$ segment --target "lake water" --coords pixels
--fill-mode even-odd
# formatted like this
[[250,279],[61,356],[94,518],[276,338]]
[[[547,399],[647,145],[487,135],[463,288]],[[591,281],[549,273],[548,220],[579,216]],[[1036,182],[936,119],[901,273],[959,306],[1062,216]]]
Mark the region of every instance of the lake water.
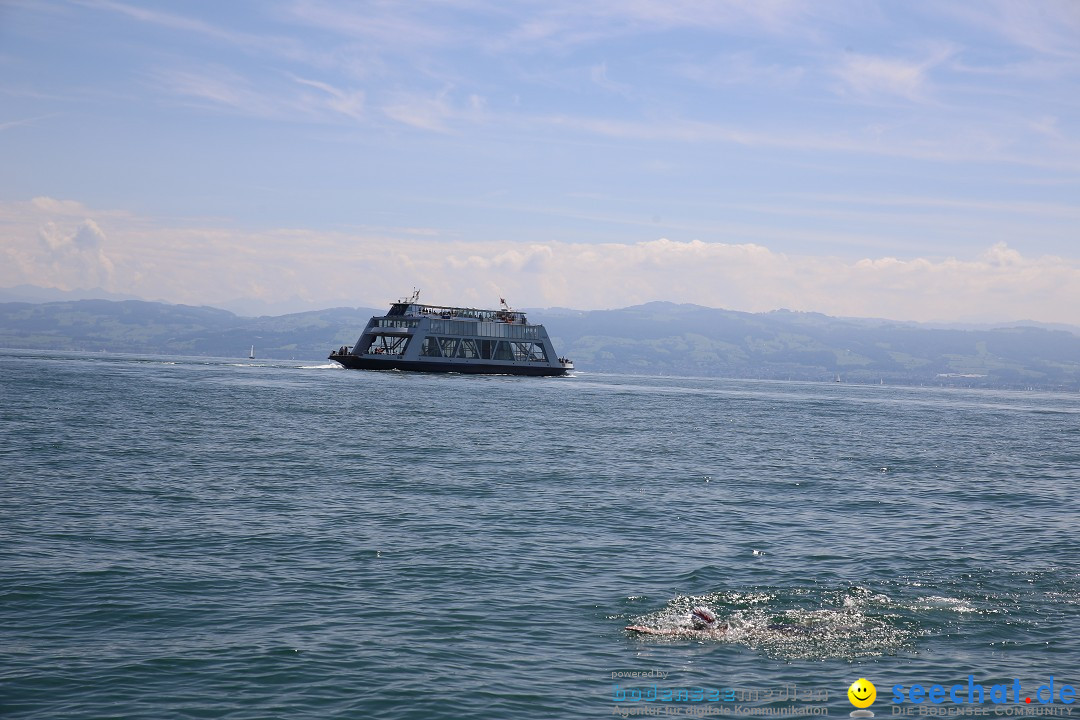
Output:
[[[1080,513],[1080,395],[597,375],[545,379],[346,371],[324,364],[0,351],[0,354],[0,716],[14,718],[533,718],[609,717],[638,712],[849,715],[847,687],[862,676],[877,685],[876,716],[929,706],[892,703],[892,686],[973,684],[1021,686],[1021,697],[977,706],[995,711],[1063,710],[1061,687],[1080,685]],[[622,630],[629,623],[674,628],[697,603],[711,606],[731,627],[720,639],[641,637]],[[630,702],[655,686],[657,693],[695,687],[722,695],[719,701]],[[1054,677],[1055,705],[1023,702]]]

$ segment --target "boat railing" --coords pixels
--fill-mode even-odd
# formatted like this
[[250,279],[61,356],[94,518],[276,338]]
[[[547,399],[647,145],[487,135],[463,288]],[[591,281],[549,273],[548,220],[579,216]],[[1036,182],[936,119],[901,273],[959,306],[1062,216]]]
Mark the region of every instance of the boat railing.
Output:
[[410,304],[400,314],[414,317],[419,316],[437,317],[444,319],[465,319],[492,322],[496,321],[517,324],[527,324],[526,313],[519,311],[495,310],[463,307]]

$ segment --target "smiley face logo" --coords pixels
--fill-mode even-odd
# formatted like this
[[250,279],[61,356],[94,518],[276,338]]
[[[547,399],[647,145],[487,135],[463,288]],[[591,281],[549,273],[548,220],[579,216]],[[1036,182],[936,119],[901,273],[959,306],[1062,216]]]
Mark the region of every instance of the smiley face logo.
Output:
[[876,698],[876,688],[872,683],[864,678],[859,678],[848,688],[848,697],[851,703],[857,708],[866,708],[870,706]]

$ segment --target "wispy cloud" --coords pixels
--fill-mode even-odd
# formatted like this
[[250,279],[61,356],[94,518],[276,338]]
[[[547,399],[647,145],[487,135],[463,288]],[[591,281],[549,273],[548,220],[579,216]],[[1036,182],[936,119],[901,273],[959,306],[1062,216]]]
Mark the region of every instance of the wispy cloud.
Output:
[[[377,43],[384,50],[410,50],[419,47],[436,47],[466,43],[470,40],[469,36],[461,33],[461,27],[452,29],[432,21],[431,16],[439,11],[438,6],[428,3],[404,4],[367,3],[362,6],[350,6],[318,0],[293,0],[280,8],[279,12],[292,21],[352,39]],[[453,4],[448,4],[447,9],[453,9]]]
[[467,121],[473,124],[486,122],[488,116],[486,99],[473,93],[465,99],[455,101],[452,90],[448,87],[436,93],[398,91],[390,94],[380,108],[385,116],[399,123],[418,129],[441,133],[453,132],[455,123]]
[[737,52],[716,57],[706,62],[688,62],[677,65],[674,71],[679,75],[707,87],[722,88],[734,85],[748,85],[778,87],[792,87],[806,76],[806,68],[801,65],[784,65],[777,63],[762,63],[750,52]]
[[315,88],[326,94],[325,102],[328,108],[336,112],[357,120],[362,120],[364,116],[365,93],[361,90],[343,90],[324,82],[292,76],[293,80],[302,85]]
[[1036,216],[1080,223],[1080,207],[1063,203],[1038,201],[965,199],[944,197],[905,195],[878,195],[856,194],[841,195],[816,193],[798,195],[798,200],[810,202],[817,206],[855,206],[875,209],[884,208],[900,208],[909,211],[941,210],[963,212],[972,211],[983,216],[1013,215],[1019,218]]
[[388,117],[398,122],[420,129],[444,133],[449,131],[448,122],[456,114],[444,94],[434,95],[400,92],[394,94],[380,109]]
[[1016,46],[1032,51],[1036,54],[1072,61],[1074,72],[1078,72],[1075,62],[1080,58],[1080,45],[1076,42],[1080,34],[1080,8],[1074,0],[1043,0],[1039,2],[1021,3],[1004,0],[987,0],[977,3],[947,3],[935,7],[935,11],[954,17],[970,25],[993,33]]
[[912,159],[944,163],[991,163],[1075,171],[1080,160],[1077,152],[1064,147],[1064,154],[1012,152],[1004,142],[990,136],[968,132],[936,131],[934,136],[906,135],[885,126],[855,127],[839,127],[829,132],[780,125],[770,129],[753,128],[672,117],[666,117],[641,121],[564,115],[532,118],[526,122],[560,128],[568,128],[614,139],[690,143],[727,143],[748,147],[785,149],[813,153],[836,153]]
[[175,30],[193,33],[235,44],[246,44],[254,40],[255,36],[230,31],[195,18],[110,0],[72,0],[72,2],[92,8],[117,13],[137,21],[156,25]]
[[563,48],[594,43],[611,38],[691,28],[736,33],[759,33],[773,35],[806,35],[812,31],[804,19],[819,11],[820,5],[797,0],[777,0],[762,2],[744,2],[729,0],[701,3],[694,0],[671,0],[667,2],[653,2],[649,0],[597,0],[586,4],[569,0],[556,0],[539,6],[503,35],[489,42],[488,46],[501,50],[534,50],[538,48]]
[[33,117],[10,121],[0,122],[0,131],[2,131],[22,126],[32,125],[44,120],[61,115],[61,113],[50,113]]
[[330,123],[346,118],[352,121],[362,121],[365,117],[365,91],[358,89],[346,89],[321,81],[287,73],[279,77],[262,77],[258,85],[247,77],[228,68],[207,66],[190,68],[164,68],[151,72],[148,76],[150,84],[166,97],[224,110],[250,117],[308,122]]
[[832,14],[807,0],[772,0],[750,3],[739,0],[720,0],[705,4],[691,0],[656,2],[652,0],[603,0],[587,3],[565,0],[513,5],[485,0],[458,0],[442,3],[368,4],[353,6],[319,0],[293,0],[277,7],[274,12],[281,18],[345,38],[373,43],[383,51],[391,53],[478,46],[494,52],[532,52],[539,48],[554,49],[598,42],[610,38],[688,28],[726,30],[735,33],[750,31],[778,35],[792,34],[804,36],[812,32],[806,18]]
[[105,12],[110,12],[138,22],[171,30],[177,33],[195,36],[214,42],[220,46],[248,53],[267,55],[317,65],[326,61],[327,56],[325,50],[312,46],[286,33],[254,33],[235,30],[187,15],[152,9],[115,0],[70,0],[80,5]]
[[630,84],[615,81],[608,76],[608,67],[606,61],[590,67],[590,77],[594,85],[608,92],[626,97],[630,97],[632,93]]
[[947,46],[941,46],[934,49],[921,59],[913,60],[852,53],[846,54],[833,72],[843,83],[843,90],[862,97],[887,96],[899,97],[911,101],[927,101],[929,93],[929,72],[954,55],[957,49]]
[[230,109],[248,115],[263,117],[277,117],[281,115],[282,103],[274,94],[258,92],[247,78],[227,68],[215,68],[191,69],[174,68],[157,70],[150,74],[151,84],[158,90],[166,94]]

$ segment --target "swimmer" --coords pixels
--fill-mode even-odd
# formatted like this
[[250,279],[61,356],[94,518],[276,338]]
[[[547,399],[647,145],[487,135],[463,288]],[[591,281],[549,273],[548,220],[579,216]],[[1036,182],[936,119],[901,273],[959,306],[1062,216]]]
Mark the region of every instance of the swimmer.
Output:
[[722,637],[728,629],[727,624],[720,624],[715,613],[703,605],[692,608],[689,620],[690,627],[678,627],[665,629],[634,625],[626,626],[625,630],[645,634],[688,637],[707,638]]

